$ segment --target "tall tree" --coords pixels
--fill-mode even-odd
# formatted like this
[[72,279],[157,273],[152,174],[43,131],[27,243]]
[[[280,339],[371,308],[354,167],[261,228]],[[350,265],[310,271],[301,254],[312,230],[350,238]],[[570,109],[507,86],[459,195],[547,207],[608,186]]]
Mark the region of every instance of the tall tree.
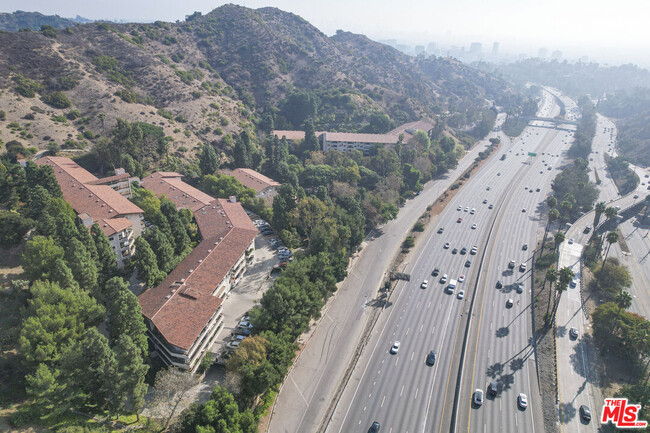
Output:
[[97,260],[100,282],[102,283],[108,280],[115,272],[117,265],[117,258],[115,252],[112,250],[109,239],[96,222],[91,227],[90,234],[94,242],[97,253]]
[[623,290],[617,294],[615,298],[615,301],[619,308],[611,328],[610,333],[613,333],[617,323],[619,317],[622,310],[628,309],[632,304],[632,297],[628,291]]
[[550,309],[551,299],[554,297],[550,295],[555,293],[553,289],[553,284],[557,282],[558,277],[558,273],[556,269],[552,267],[546,271],[545,278],[545,282],[549,280],[549,289],[550,293],[548,299],[547,309],[546,314],[548,315]]
[[160,283],[165,277],[165,273],[159,270],[157,263],[156,257],[148,242],[141,236],[135,239],[135,250],[131,262],[134,265],[138,272],[138,278],[148,287],[154,287]]
[[320,150],[320,145],[315,133],[314,126],[312,118],[308,118],[304,123],[305,137],[303,143],[303,156],[308,156],[312,151],[316,151]]
[[154,413],[158,413],[160,417],[164,419],[163,430],[166,430],[177,411],[181,402],[189,390],[195,386],[198,382],[198,377],[194,375],[184,373],[174,368],[158,371],[154,382],[151,406]]
[[[545,243],[547,239],[548,232],[553,221],[557,220],[559,217],[559,211],[553,207],[549,210],[547,218],[547,223],[545,229],[540,255],[541,255],[544,249]],[[550,197],[554,199],[555,201],[555,197]]]
[[596,203],[595,208],[594,206],[595,212],[593,225],[594,229],[596,228],[600,220],[601,216],[605,211],[607,207],[605,202],[601,201],[601,202]]
[[145,382],[145,376],[149,368],[143,361],[141,351],[137,344],[126,334],[121,334],[115,345],[114,350],[117,363],[116,368],[116,374],[114,386],[111,391],[116,414],[126,411],[127,402],[130,402],[132,412],[135,412],[138,420],[140,411],[144,405],[144,398],[148,388]]
[[559,279],[556,285],[557,294],[552,314],[553,318],[552,323],[555,319],[557,311],[560,301],[562,293],[567,290],[569,283],[574,276],[574,274],[570,267],[565,267],[559,270]]
[[247,131],[243,130],[239,135],[236,140],[234,149],[233,151],[235,166],[241,168],[251,167],[252,163],[252,155],[253,151],[250,136]]
[[199,160],[199,167],[203,175],[214,175],[219,168],[219,158],[214,148],[211,144],[205,144],[201,153]]
[[617,231],[610,231],[606,236],[606,240],[608,244],[607,250],[603,261],[602,268],[604,268],[606,264],[607,258],[612,244],[617,243],[619,239],[619,236]]
[[556,251],[559,251],[559,248],[562,242],[564,242],[565,238],[565,234],[563,232],[559,231],[554,235],[554,239],[555,247]]
[[161,200],[161,211],[169,223],[172,237],[171,241],[173,245],[175,255],[181,255],[190,247],[190,239],[186,230],[185,225],[172,202],[168,200]]
[[58,282],[61,287],[64,288],[79,289],[80,287],[78,283],[75,279],[73,274],[71,270],[63,259],[57,259],[51,272],[49,276],[51,281]]
[[154,253],[157,259],[158,268],[165,272],[169,272],[175,266],[174,254],[174,250],[168,238],[159,228],[155,227],[148,230],[144,236]]
[[98,275],[96,263],[82,242],[75,238],[68,241],[65,253],[65,259],[75,278],[82,288],[93,291],[97,288]]
[[130,290],[126,282],[121,277],[114,277],[107,282],[105,291],[107,295],[106,304],[109,319],[108,322],[108,329],[111,341],[115,342],[123,335],[128,335],[133,343],[138,347],[142,359],[146,358],[148,354],[148,347],[146,333],[146,326],[144,322],[140,305],[138,299]]
[[60,415],[69,409],[69,404],[66,397],[68,393],[66,383],[62,380],[60,372],[58,369],[48,367],[45,363],[40,363],[34,372],[25,376],[26,385],[25,390],[32,400],[32,410],[42,419],[47,419],[51,417]]
[[58,259],[62,259],[64,255],[64,250],[59,246],[55,240],[50,237],[38,236],[27,242],[25,249],[22,254],[22,259],[23,269],[26,277],[32,281],[44,278],[48,278]]

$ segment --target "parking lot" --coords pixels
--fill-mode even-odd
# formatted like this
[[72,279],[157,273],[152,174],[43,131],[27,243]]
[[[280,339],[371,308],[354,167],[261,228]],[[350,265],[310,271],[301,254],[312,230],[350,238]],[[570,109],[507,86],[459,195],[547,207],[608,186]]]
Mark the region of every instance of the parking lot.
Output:
[[[223,325],[214,343],[209,350],[214,354],[214,358],[219,362],[223,360],[223,355],[228,351],[233,350],[232,344],[238,340],[237,334],[244,335],[244,328],[238,326],[248,311],[259,302],[264,292],[273,285],[273,280],[280,273],[271,273],[272,269],[281,262],[278,256],[277,250],[273,248],[269,240],[277,236],[265,236],[260,232],[255,239],[255,251],[253,261],[248,266],[246,273],[237,286],[233,288],[223,303]],[[252,216],[253,221],[257,220],[256,216]],[[240,335],[239,340],[243,339]]]

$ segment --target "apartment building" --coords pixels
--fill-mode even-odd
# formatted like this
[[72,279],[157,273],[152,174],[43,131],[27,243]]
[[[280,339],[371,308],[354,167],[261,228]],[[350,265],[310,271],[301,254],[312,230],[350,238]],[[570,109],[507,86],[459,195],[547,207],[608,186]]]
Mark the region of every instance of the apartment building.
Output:
[[[62,157],[47,156],[34,161],[39,165],[50,165],[61,188],[64,198],[72,207],[86,227],[90,227],[96,222],[109,239],[111,246],[117,257],[117,266],[121,268],[130,258],[134,252],[134,239],[141,234],[144,224],[144,211],[127,199],[126,194],[122,194],[118,189],[124,190],[123,183],[98,178],[68,158]],[[131,178],[127,173],[122,173],[123,178]],[[112,187],[116,186],[118,190]]]
[[277,189],[281,184],[266,176],[254,170],[246,168],[238,168],[226,174],[228,174],[234,177],[246,187],[256,191],[256,197],[265,199],[267,202],[272,203],[273,198],[277,193]]
[[142,185],[158,195],[167,197],[179,208],[192,209],[203,240],[157,287],[146,290],[139,298],[148,331],[148,335],[161,359],[166,363],[185,370],[193,371],[216,338],[222,326],[224,299],[245,273],[247,265],[253,258],[254,242],[257,230],[241,205],[234,200],[216,199],[183,182],[179,173],[161,172],[153,174],[142,180]]

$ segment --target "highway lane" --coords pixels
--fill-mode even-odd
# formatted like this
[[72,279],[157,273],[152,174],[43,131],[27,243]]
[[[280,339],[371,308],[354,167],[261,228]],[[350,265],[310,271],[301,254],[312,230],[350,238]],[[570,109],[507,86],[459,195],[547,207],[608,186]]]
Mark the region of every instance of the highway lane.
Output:
[[[570,146],[570,133],[533,127],[529,127],[523,136],[525,145],[524,150],[538,153],[538,157],[528,161],[527,157],[519,156],[521,165],[515,177],[508,183],[508,193],[503,202],[488,249],[487,257],[479,284],[480,301],[474,313],[477,318],[474,322],[464,369],[472,373],[464,380],[461,393],[458,431],[504,431],[508,432],[525,431],[543,431],[541,408],[541,398],[538,391],[533,347],[529,344],[532,335],[531,322],[531,273],[532,249],[544,228],[543,212],[544,208],[543,202],[550,191],[550,184],[557,171],[547,169],[543,161],[557,169],[561,164],[563,152]],[[496,381],[498,388],[497,398],[487,398],[481,408],[470,408],[470,403],[474,390],[478,388],[486,392],[489,381]],[[522,392],[528,396],[530,406],[525,411],[517,407],[517,395]],[[524,283],[523,293],[517,293],[515,283]],[[517,266],[512,270],[507,269],[509,260],[515,260]],[[546,116],[551,117],[559,114],[559,106]],[[513,299],[513,307],[506,308],[507,299]],[[520,271],[520,263],[527,263],[526,271]],[[496,288],[496,280],[502,280],[503,288]],[[531,246],[527,251],[522,248],[524,242]]]
[[[413,263],[406,264],[406,271],[411,273],[411,282],[399,284],[393,299],[394,303],[388,309],[386,319],[378,326],[338,407],[329,431],[365,431],[373,421],[381,421],[383,431],[415,432],[424,431],[441,431],[451,409],[446,391],[451,380],[452,388],[457,367],[450,364],[458,337],[459,312],[465,300],[443,293],[444,285],[431,275],[431,270],[436,266],[451,279],[463,274],[469,279],[459,285],[455,293],[462,289],[468,294],[475,281],[478,256],[453,254],[453,248],[478,246],[480,251],[484,248],[487,231],[496,209],[488,210],[489,204],[498,204],[501,195],[509,188],[514,171],[507,169],[512,165],[493,159],[474,175],[448,205],[434,228],[418,246]],[[549,134],[559,135],[558,131],[542,128],[536,128],[512,143],[504,136],[501,150],[520,163],[527,160],[520,150],[526,141],[543,140]],[[439,355],[434,368],[424,365],[426,354],[433,348]],[[395,340],[402,342],[398,354],[392,356],[388,350]],[[420,285],[427,278],[430,286],[423,290]],[[472,261],[469,269],[463,266],[468,259]],[[443,249],[444,242],[450,242],[450,249]],[[436,233],[439,227],[445,227],[443,234]],[[477,210],[473,216],[470,211],[473,207]],[[456,222],[459,216],[464,220],[460,223]],[[477,229],[470,228],[476,222]],[[557,160],[549,157],[552,164]],[[539,193],[527,194],[534,197]],[[552,99],[547,97],[549,106]]]
[[[389,222],[380,228],[376,239],[368,241],[363,252],[350,270],[349,276],[341,284],[337,293],[324,309],[320,320],[282,386],[273,409],[268,431],[274,433],[297,432],[313,432],[318,430],[331,400],[356,347],[364,325],[372,310],[372,301],[394,254],[398,252],[401,240],[406,230],[410,229],[427,207],[461,174],[472,164],[474,159],[490,142],[486,140],[477,144],[460,161],[458,167],[442,178],[426,184],[421,195],[409,201],[400,209],[397,219]],[[503,123],[504,115],[499,114],[497,124]],[[365,350],[364,357],[371,351]],[[489,137],[496,136],[492,132]]]

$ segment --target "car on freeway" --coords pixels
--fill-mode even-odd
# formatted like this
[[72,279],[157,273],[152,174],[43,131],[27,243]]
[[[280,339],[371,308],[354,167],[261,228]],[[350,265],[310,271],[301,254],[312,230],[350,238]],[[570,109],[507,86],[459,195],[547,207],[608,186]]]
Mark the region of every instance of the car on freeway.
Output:
[[374,422],[373,422],[369,430],[368,429],[368,433],[378,433],[380,430],[380,423],[376,421]]
[[500,176],[501,174],[501,172],[499,172],[498,171],[497,176]]
[[478,406],[481,406],[483,403],[483,391],[480,389],[476,389],[474,392],[473,399],[473,403]]
[[460,250],[460,254],[464,254],[463,255],[467,253],[467,249],[468,248],[464,247]]
[[443,249],[449,249],[450,247],[450,242],[446,242],[443,247],[445,248]]
[[457,295],[458,300],[459,299],[463,299],[464,297],[464,290],[460,290]]
[[579,338],[578,337],[578,332],[577,328],[573,327],[571,328],[570,329],[569,334],[570,338],[575,339]]
[[484,199],[482,203],[485,204],[487,204],[487,199]]
[[457,223],[461,223],[463,220],[460,216],[457,220]]
[[506,302],[506,308],[511,308],[514,304],[513,300],[510,297]]
[[459,205],[457,208],[457,211],[461,211],[462,210],[462,206]]
[[536,192],[540,192],[542,190],[540,188],[536,188]]
[[572,238],[571,237],[568,241],[568,244],[572,244],[574,243],[574,239]]
[[524,286],[522,282],[516,284],[516,292],[521,294],[522,293],[523,293]]
[[438,234],[442,234],[444,231],[444,227],[440,227],[437,232]]
[[550,171],[552,170],[552,167],[550,166],[548,166],[547,170]]
[[446,283],[448,276],[447,278],[447,274],[443,274],[439,281],[440,281],[441,285],[442,284]]
[[521,263],[520,267],[519,268],[520,272],[525,272],[527,268],[527,264],[525,263]]
[[529,193],[532,193],[533,192],[532,187],[529,191]]
[[591,412],[589,407],[585,405],[581,405],[579,411],[580,415],[582,419],[588,422],[591,420]]
[[428,286],[428,280],[424,280],[421,284],[421,288],[426,289]]
[[475,222],[471,227],[471,229],[476,229],[477,228],[477,224]]
[[471,266],[471,262],[472,261],[468,260],[466,261],[464,266],[468,268]]
[[460,283],[464,282],[465,278],[465,276],[464,275],[460,275],[458,279],[459,284]]
[[474,215],[476,213],[476,209],[474,208],[472,208],[470,212],[471,215]]
[[390,353],[393,354],[397,354],[399,350],[400,346],[400,342],[399,341],[395,341],[390,350]]
[[527,186],[525,186],[525,190],[528,190],[530,188]]
[[433,276],[437,276],[439,273],[439,268],[435,267],[437,268],[433,268],[435,269],[433,270],[431,275]]
[[521,409],[526,409],[528,405],[528,399],[526,395],[527,394],[521,393],[518,396],[518,404]]
[[493,207],[493,204],[490,204],[488,208],[489,209],[493,209],[494,205]]
[[498,280],[496,283],[496,288],[501,289],[503,286],[503,284],[501,280]]
[[592,227],[588,225],[589,226],[586,226],[583,232],[583,233],[587,234],[591,231]]
[[510,269],[514,269],[515,267],[515,260],[510,260],[509,265],[508,263],[508,268]]
[[524,251],[528,249],[528,244],[523,244],[522,249],[523,251],[524,249]]
[[476,255],[477,251],[477,246],[475,246],[470,250],[470,254],[472,255]]
[[522,213],[525,213],[526,211],[526,210],[524,207],[522,210]]
[[464,211],[467,212],[469,211],[469,208],[467,207],[465,207]]
[[435,350],[431,350],[428,354],[426,358],[426,363],[428,366],[432,366],[435,364],[436,358],[436,352]]
[[488,395],[494,397],[498,394],[498,386],[496,382],[493,381],[489,383],[487,390]]
[[458,250],[459,249],[455,248],[452,250],[452,254],[457,254]]

